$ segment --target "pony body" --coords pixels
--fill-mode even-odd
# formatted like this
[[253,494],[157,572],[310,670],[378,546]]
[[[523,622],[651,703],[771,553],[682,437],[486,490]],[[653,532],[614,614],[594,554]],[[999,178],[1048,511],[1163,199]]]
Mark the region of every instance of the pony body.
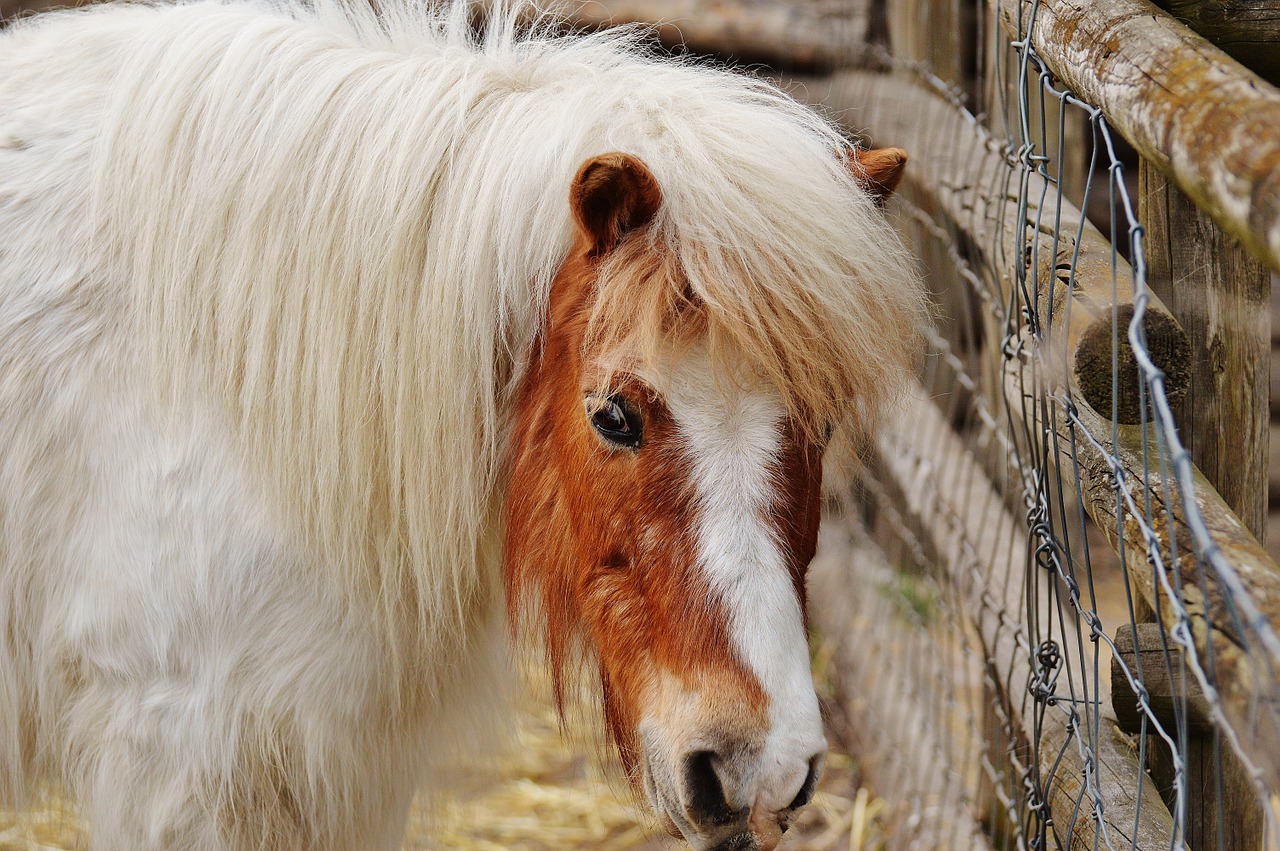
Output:
[[801,430],[847,419],[866,429],[909,358],[920,295],[901,251],[842,162],[847,145],[827,124],[767,85],[737,75],[646,58],[626,36],[516,37],[513,12],[475,39],[462,6],[438,14],[389,3],[377,15],[336,5],[199,4],[107,7],[24,20],[0,36],[0,613],[0,800],[19,805],[53,784],[77,796],[100,848],[396,848],[414,791],[442,763],[478,748],[493,727],[506,670],[501,555],[513,410],[576,231],[566,196],[583,161],[619,149],[643,160],[663,189],[644,245],[672,272],[643,283],[605,276],[594,290],[591,337],[605,349],[650,362],[667,337],[673,297],[702,305],[698,329],[709,367],[743,356]]

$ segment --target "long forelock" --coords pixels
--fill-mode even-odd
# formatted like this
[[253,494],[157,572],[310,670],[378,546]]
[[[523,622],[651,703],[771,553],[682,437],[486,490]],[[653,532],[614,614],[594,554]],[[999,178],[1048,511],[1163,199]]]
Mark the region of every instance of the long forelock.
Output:
[[817,439],[839,426],[848,426],[854,438],[869,435],[886,406],[891,405],[916,362],[923,309],[913,274],[877,210],[859,209],[858,189],[847,189],[854,215],[845,217],[850,231],[768,228],[776,222],[761,222],[761,229],[705,242],[682,238],[679,226],[668,218],[643,237],[625,241],[600,271],[585,346],[588,350],[609,352],[608,362],[644,364],[649,373],[664,376],[694,343],[704,343],[711,369],[723,381],[761,381],[779,393],[791,419],[809,439]]

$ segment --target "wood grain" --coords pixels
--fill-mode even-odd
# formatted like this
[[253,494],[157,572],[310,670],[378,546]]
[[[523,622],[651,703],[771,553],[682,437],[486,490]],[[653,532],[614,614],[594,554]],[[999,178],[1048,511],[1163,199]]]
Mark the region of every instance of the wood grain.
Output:
[[1111,666],[1112,700],[1118,726],[1127,733],[1136,734],[1142,730],[1145,713],[1139,704],[1138,695],[1130,683],[1126,669],[1136,678],[1140,678],[1150,712],[1166,731],[1175,731],[1179,717],[1185,717],[1188,728],[1198,735],[1211,733],[1213,729],[1209,706],[1197,681],[1187,673],[1181,648],[1166,638],[1162,627],[1157,623],[1123,624],[1114,635],[1115,652]]
[[1171,179],[1223,229],[1274,270],[1280,271],[1280,91],[1147,0],[1015,0],[1000,5],[1001,24],[1015,39],[1026,35],[1053,73],[1081,97],[1103,110],[1108,121],[1146,158]]
[[1271,341],[1270,272],[1246,252],[1161,173],[1145,162],[1140,164],[1139,217],[1147,230],[1144,242],[1149,281],[1187,333],[1191,344],[1190,383],[1175,411],[1180,434],[1195,463],[1258,540],[1265,543],[1269,446]]
[[1154,0],[1161,7],[1271,83],[1280,85],[1280,6],[1273,0]]
[[546,0],[544,8],[583,27],[592,28],[638,23],[651,26],[664,44],[737,62],[767,62],[777,67],[793,69],[829,69],[859,63],[867,40],[871,0],[804,0],[782,3],[771,0]]

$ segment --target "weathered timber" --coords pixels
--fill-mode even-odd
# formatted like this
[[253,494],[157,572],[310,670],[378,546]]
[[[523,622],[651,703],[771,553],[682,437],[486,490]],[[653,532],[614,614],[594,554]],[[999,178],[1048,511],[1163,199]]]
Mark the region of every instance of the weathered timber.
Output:
[[[1051,796],[1054,814],[1064,813],[1065,817],[1055,815],[1054,829],[1061,844],[1073,851],[1095,851],[1107,847],[1131,849],[1186,848],[1182,843],[1174,845],[1174,820],[1150,777],[1138,767],[1137,753],[1133,743],[1113,722],[1104,721],[1091,741],[1093,781],[1105,806],[1107,830],[1105,840],[1087,815],[1090,802],[1083,759],[1078,755],[1079,745],[1062,725],[1043,726],[1040,747],[1045,759],[1061,755],[1064,763],[1074,763],[1072,771],[1058,770]],[[1082,813],[1072,817],[1072,809],[1062,809],[1062,803],[1082,801]]]
[[1051,71],[1068,87],[1103,111],[1111,125],[1209,214],[1218,225],[1273,269],[1280,270],[1280,91],[1147,0],[1104,0],[1080,4],[1067,0],[1013,0],[999,5],[1002,25],[1017,38],[1026,35]]
[[[1092,664],[1093,643],[1081,647],[1074,630],[1063,634],[1044,576],[1032,583],[1029,570],[1035,570],[1023,525],[1007,511],[1002,498],[944,418],[917,387],[899,408],[897,422],[887,424],[877,443],[875,463],[894,490],[893,497],[910,512],[936,551],[949,554],[938,566],[970,615],[1001,699],[1023,743],[1019,749],[1035,760],[1060,842],[1072,849],[1094,849],[1104,844],[1097,819],[1102,819],[1108,837],[1122,837],[1124,847],[1155,850],[1173,847],[1173,822],[1128,740],[1118,731],[1110,714],[1111,699],[1105,679],[1094,684],[1095,692],[1057,696],[1082,709],[1078,725],[1073,728],[1062,705],[1038,715],[1029,704],[1027,689],[1036,672],[1021,617],[1030,608],[1039,615],[1037,641],[1054,640],[1063,656],[1062,666],[1079,671]],[[1090,770],[1105,809],[1095,814],[1085,779]],[[1087,766],[1082,754],[1081,736],[1085,737],[1094,762]]]
[[1280,6],[1273,0],[1155,0],[1155,3],[1240,62],[1273,84],[1280,84]]
[[0,0],[0,25],[15,18],[54,8],[59,8],[80,5],[87,0],[46,0]]
[[924,64],[941,79],[957,86],[963,86],[966,82],[964,76],[973,59],[967,55],[974,47],[974,25],[969,4],[934,2],[930,0],[893,0],[884,3],[890,51],[895,58]]
[[[1151,523],[1170,582],[1180,581],[1179,595],[1190,619],[1191,637],[1202,665],[1209,669],[1236,754],[1253,770],[1265,789],[1280,790],[1280,662],[1249,624],[1243,624],[1237,616],[1238,605],[1213,569],[1201,569],[1197,556],[1203,551],[1194,543],[1176,483],[1165,478],[1156,450],[1158,443],[1151,425],[1145,441],[1140,426],[1118,426],[1115,446],[1111,445],[1112,424],[1087,405],[1077,404],[1074,410],[1083,428],[1102,444],[1101,451],[1090,440],[1074,439],[1080,493],[1087,511],[1113,547],[1125,554],[1131,581],[1148,602],[1167,631],[1179,627],[1179,615],[1158,583],[1140,521],[1125,510],[1117,527],[1117,497],[1111,463],[1116,458],[1130,487],[1141,488],[1145,473],[1148,489],[1136,495],[1140,505],[1150,499]],[[1198,470],[1193,469],[1193,490],[1185,496],[1197,505],[1217,549],[1237,576],[1267,625],[1280,624],[1280,570]],[[1016,366],[1011,366],[1005,389],[1011,411],[1023,411],[1025,393]],[[1061,440],[1071,442],[1074,435],[1065,417],[1058,413],[1053,424]],[[1172,505],[1166,502],[1166,493],[1175,495]]]
[[1114,637],[1116,655],[1112,657],[1111,671],[1112,701],[1118,726],[1127,733],[1139,733],[1143,728],[1144,713],[1124,669],[1128,669],[1136,679],[1140,677],[1151,713],[1170,734],[1177,729],[1178,715],[1182,714],[1189,729],[1198,734],[1211,733],[1213,729],[1209,707],[1198,682],[1187,672],[1180,647],[1165,638],[1163,627],[1154,623],[1120,625]]
[[[1209,706],[1197,681],[1187,671],[1180,647],[1167,639],[1160,624],[1123,625],[1114,636],[1117,654],[1112,663],[1113,704],[1120,728],[1133,734],[1141,731],[1144,715],[1120,665],[1120,659],[1141,678],[1151,712],[1169,734],[1178,737],[1180,715],[1187,731],[1185,746],[1179,745],[1186,792],[1185,834],[1188,846],[1193,849],[1225,848],[1258,851],[1263,848],[1265,819],[1247,772],[1222,744],[1211,721]],[[1152,775],[1168,804],[1173,804],[1176,768],[1164,742],[1154,737],[1148,740],[1148,755]]]
[[[1266,812],[1248,772],[1237,760],[1229,759],[1230,749],[1215,732],[1202,735],[1194,732],[1188,737],[1181,755],[1186,811],[1184,834],[1187,849],[1223,849],[1227,851],[1277,851],[1276,838],[1266,839]],[[1165,796],[1167,806],[1175,800],[1174,790],[1177,768],[1168,749],[1160,742],[1148,749],[1150,775]]]
[[1149,163],[1141,162],[1139,173],[1139,216],[1146,229],[1144,244],[1149,280],[1192,340],[1191,376],[1188,391],[1175,412],[1181,436],[1193,460],[1255,537],[1265,544],[1269,442],[1269,373],[1271,353],[1270,272],[1246,252]]
[[818,69],[829,69],[858,63],[866,43],[870,0],[805,0],[801,2],[778,3],[773,0],[547,0],[543,8],[580,26],[593,29],[635,23],[651,26],[664,44],[737,61],[763,61],[779,67]]
[[[1072,205],[1060,200],[1056,188],[1035,174],[1026,175],[1028,204],[1021,212],[1017,202],[1018,179],[1002,151],[964,112],[901,77],[846,70],[825,81],[807,81],[795,87],[794,93],[831,111],[855,128],[872,127],[874,145],[903,147],[911,157],[905,177],[913,201],[963,235],[970,257],[989,269],[1005,304],[1025,274],[1042,328],[1042,356],[1062,368],[1051,371],[1051,379],[1075,385],[1078,393],[1098,410],[1130,424],[1142,421],[1141,380],[1126,332],[1134,297],[1133,276],[1126,262],[1114,256],[1109,242]],[[1151,358],[1164,371],[1166,392],[1174,401],[1186,392],[1190,374],[1190,347],[1183,330],[1157,297],[1150,293],[1142,324]],[[1117,397],[1112,400],[1112,342],[1121,365]]]
[[[838,505],[824,517],[818,552],[809,569],[810,616],[830,653],[825,669],[835,685],[842,718],[840,733],[858,759],[860,770],[880,796],[888,801],[888,812],[883,815],[893,833],[894,847],[952,851],[990,851],[991,845],[969,808],[973,783],[963,759],[968,752],[959,719],[945,716],[949,701],[938,699],[939,678],[951,678],[964,669],[964,659],[940,657],[936,637],[908,621],[881,589],[896,588],[896,577],[883,552],[860,531],[859,522]],[[883,663],[885,659],[917,659],[934,668],[925,673]]]

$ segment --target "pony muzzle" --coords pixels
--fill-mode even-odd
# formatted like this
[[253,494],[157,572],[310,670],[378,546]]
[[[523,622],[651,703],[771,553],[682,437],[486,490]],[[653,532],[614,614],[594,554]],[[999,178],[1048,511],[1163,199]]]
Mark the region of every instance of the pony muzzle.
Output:
[[756,742],[726,741],[712,747],[705,741],[665,759],[651,745],[658,744],[646,735],[643,770],[645,790],[655,811],[670,834],[686,840],[695,851],[730,851],[735,848],[768,851],[776,847],[797,813],[812,799],[825,760],[826,746],[802,759],[786,760]]

